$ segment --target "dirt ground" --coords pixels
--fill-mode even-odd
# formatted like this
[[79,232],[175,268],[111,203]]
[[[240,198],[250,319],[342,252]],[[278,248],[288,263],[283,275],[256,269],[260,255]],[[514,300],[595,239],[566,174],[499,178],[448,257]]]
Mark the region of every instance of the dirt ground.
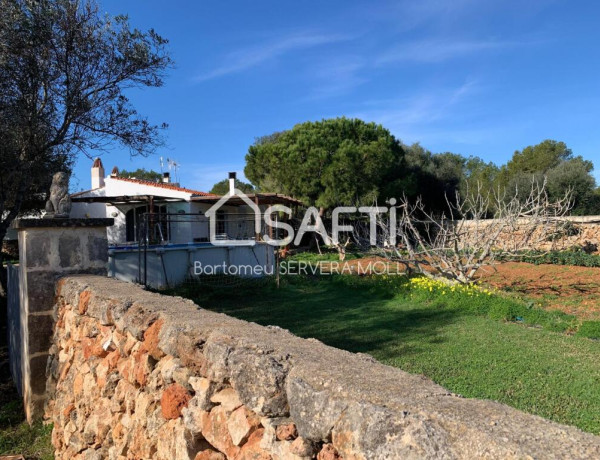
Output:
[[[549,309],[554,309],[586,319],[600,320],[600,268],[594,268],[545,264],[539,265],[517,262],[508,262],[493,267],[487,267],[480,272],[480,281],[495,288],[532,300],[539,306]],[[404,265],[389,264],[383,259],[375,257],[369,257],[339,263],[337,268],[340,272],[344,269],[356,273],[365,273],[369,272],[369,268],[376,272],[381,271],[384,262],[390,266],[390,271],[404,272]],[[328,266],[329,262],[325,262],[321,265]]]
[[600,320],[600,268],[596,268],[548,264],[536,265],[525,263],[510,262],[501,264],[493,268],[489,267],[481,271],[481,281],[504,291],[518,293],[534,300],[544,308],[561,310],[566,313],[575,315],[583,319],[593,319]]

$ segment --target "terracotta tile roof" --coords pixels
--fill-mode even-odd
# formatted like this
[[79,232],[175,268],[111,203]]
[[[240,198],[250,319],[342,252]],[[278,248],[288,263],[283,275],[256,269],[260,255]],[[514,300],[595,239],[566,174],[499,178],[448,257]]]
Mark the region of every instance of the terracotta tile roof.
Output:
[[183,192],[189,193],[194,195],[205,196],[218,196],[216,195],[204,192],[181,187],[176,186],[168,183],[156,182],[138,179],[121,177],[113,177],[110,179],[124,181],[149,186],[166,189]]

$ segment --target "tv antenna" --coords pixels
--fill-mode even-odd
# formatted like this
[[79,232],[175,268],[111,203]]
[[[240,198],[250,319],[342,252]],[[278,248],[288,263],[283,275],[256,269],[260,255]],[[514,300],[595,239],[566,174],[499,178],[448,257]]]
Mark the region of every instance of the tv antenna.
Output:
[[164,160],[162,156],[160,156],[160,164],[161,174],[164,173]]
[[177,161],[167,158],[168,168],[171,173],[171,171],[173,172],[174,182],[179,183],[178,172],[180,165]]

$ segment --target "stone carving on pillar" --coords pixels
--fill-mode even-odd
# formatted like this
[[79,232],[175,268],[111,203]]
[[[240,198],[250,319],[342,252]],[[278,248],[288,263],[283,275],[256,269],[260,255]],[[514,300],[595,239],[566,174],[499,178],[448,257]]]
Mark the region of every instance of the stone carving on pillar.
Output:
[[68,190],[69,186],[69,175],[65,172],[58,172],[54,174],[50,190],[50,195],[45,207],[47,214],[43,217],[48,218],[68,218],[71,210],[71,201]]

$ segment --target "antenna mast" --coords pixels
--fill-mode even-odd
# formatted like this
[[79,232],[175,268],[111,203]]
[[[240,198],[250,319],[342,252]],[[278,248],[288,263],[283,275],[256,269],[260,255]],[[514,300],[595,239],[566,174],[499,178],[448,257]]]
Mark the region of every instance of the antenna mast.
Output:
[[169,170],[173,172],[174,182],[179,183],[178,170],[180,166],[178,162],[172,159],[168,158],[167,157],[167,161]]

